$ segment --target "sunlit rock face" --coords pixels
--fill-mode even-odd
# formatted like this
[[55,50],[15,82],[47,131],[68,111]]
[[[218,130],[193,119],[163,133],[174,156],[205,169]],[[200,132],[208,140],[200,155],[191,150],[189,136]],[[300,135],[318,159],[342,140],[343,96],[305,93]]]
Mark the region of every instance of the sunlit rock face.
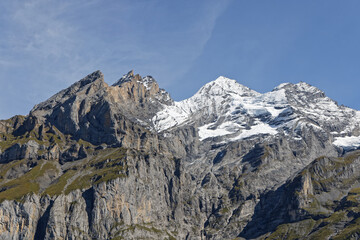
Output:
[[267,93],[259,93],[225,77],[220,77],[203,86],[193,97],[177,102],[150,76],[143,77],[130,71],[112,85],[108,85],[100,71],[96,71],[34,107],[27,116],[17,116],[0,122],[0,239],[258,239],[325,239],[329,237],[349,239],[358,237],[360,158],[360,112],[338,105],[320,90],[303,82],[296,84],[284,83]]

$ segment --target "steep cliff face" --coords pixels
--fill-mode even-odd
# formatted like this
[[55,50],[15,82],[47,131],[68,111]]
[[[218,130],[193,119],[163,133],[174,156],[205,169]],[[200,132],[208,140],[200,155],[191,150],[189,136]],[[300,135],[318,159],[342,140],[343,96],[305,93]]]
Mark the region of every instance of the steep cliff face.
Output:
[[251,221],[243,231],[241,235],[246,238],[290,239],[358,239],[359,235],[359,207],[358,203],[359,199],[359,170],[360,152],[356,151],[347,154],[343,157],[339,158],[334,158],[320,157],[314,161],[282,186],[274,191],[270,191],[261,197],[262,205],[257,206],[253,217]]
[[[109,239],[119,236],[130,238],[151,237],[155,239],[172,236],[171,231],[175,231],[179,226],[170,224],[168,219],[172,217],[170,191],[177,191],[179,179],[172,176],[176,164],[160,158],[155,160],[152,156],[143,155],[136,152],[127,152],[126,157],[126,165],[128,170],[119,175],[120,168],[115,172],[116,176],[113,180],[103,181],[100,174],[94,175],[94,171],[86,170],[97,179],[90,179],[89,175],[81,175],[72,170],[74,175],[66,173],[69,179],[75,178],[74,182],[67,181],[68,187],[64,187],[58,182],[48,188],[41,194],[29,195],[19,203],[6,200],[0,204],[1,213],[0,217],[2,225],[1,237],[11,239],[32,239]],[[100,183],[90,186],[92,180]],[[171,185],[173,189],[167,189]],[[112,169],[117,167],[112,165]],[[105,177],[109,176],[108,172]]]
[[142,77],[130,71],[111,86],[105,83],[102,73],[98,71],[89,75],[34,107],[28,116],[17,116],[0,122],[0,235],[2,239],[239,239],[269,238],[292,239],[357,237],[358,200],[359,174],[359,154],[356,150],[360,145],[360,112],[338,105],[318,89],[307,84],[282,84],[269,93],[260,94],[223,76],[207,84],[192,97],[180,102],[173,101],[165,90],[161,89],[152,77]]
[[[102,144],[100,143],[112,144],[117,143],[122,146],[134,148],[138,148],[148,145],[141,140],[142,135],[151,133],[142,127],[143,125],[147,126],[149,116],[157,112],[162,105],[172,101],[169,96],[164,90],[160,89],[157,84],[150,76],[143,78],[130,72],[122,78],[113,86],[108,86],[104,81],[102,72],[98,71],[91,74],[64,90],[63,90],[46,101],[35,106],[31,111],[29,116],[35,118],[38,124],[52,125],[65,134],[70,134],[76,138],[85,140],[95,144]],[[128,134],[129,129],[133,130],[132,134]]]

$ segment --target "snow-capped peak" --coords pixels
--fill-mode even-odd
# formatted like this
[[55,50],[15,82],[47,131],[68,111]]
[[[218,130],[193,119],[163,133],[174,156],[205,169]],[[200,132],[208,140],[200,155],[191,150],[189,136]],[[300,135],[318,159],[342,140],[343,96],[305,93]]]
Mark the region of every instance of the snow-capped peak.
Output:
[[273,92],[274,91],[278,90],[283,89],[291,91],[297,90],[296,91],[311,93],[318,92],[322,92],[322,91],[315,87],[305,82],[300,82],[295,84],[291,83],[283,83],[274,88]]
[[285,83],[282,83],[273,89],[273,91],[275,91],[286,88],[286,86],[293,84],[291,83],[287,83],[289,82]]
[[286,135],[300,136],[304,128],[310,128],[327,133],[331,132],[333,137],[338,139],[356,130],[360,132],[360,113],[351,109],[338,106],[336,102],[325,96],[323,92],[317,88],[306,83],[302,82],[296,84],[288,83],[281,84],[269,92],[262,94],[248,88],[231,79],[222,76],[206,84],[192,97],[165,107],[153,117],[152,121],[156,131],[160,132],[172,128],[187,124],[198,126],[198,133],[201,140],[217,137],[226,141],[233,141],[258,135],[275,135],[282,132]]
[[305,82],[300,82],[294,85],[296,86],[298,90],[306,92],[320,92],[322,91],[317,88]]
[[208,83],[203,86],[195,95],[221,95],[233,93],[233,94],[242,95],[255,95],[260,94],[255,91],[239,83],[235,80],[220,76],[215,80]]
[[190,121],[208,121],[205,119],[227,115],[227,113],[238,112],[237,105],[244,100],[242,98],[251,98],[260,95],[260,94],[240,84],[234,80],[223,77],[220,77],[206,84],[193,96],[188,99],[179,102],[175,102],[171,105],[166,107],[161,111],[157,113],[152,120],[156,130],[161,131],[183,124]]

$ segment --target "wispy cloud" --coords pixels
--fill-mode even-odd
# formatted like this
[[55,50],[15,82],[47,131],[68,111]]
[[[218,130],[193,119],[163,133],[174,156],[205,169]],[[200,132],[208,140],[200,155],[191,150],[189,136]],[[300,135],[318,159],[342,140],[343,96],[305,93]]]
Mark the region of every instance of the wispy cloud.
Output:
[[[198,1],[196,6],[189,5],[195,9],[191,11],[183,9],[186,14],[173,17],[169,15],[169,26],[162,27],[162,29],[152,28],[150,32],[145,29],[141,31],[134,31],[131,33],[136,47],[126,47],[119,49],[119,52],[130,49],[134,52],[129,56],[139,56],[141,61],[136,66],[147,73],[154,74],[162,86],[166,87],[170,85],[175,81],[179,81],[191,68],[194,62],[203,52],[204,48],[211,37],[215,26],[218,19],[228,6],[231,1],[228,0],[224,1]],[[184,22],[178,27],[175,22]],[[190,6],[176,6],[185,8]],[[185,15],[189,19],[183,19]],[[164,4],[163,0],[160,4]]]
[[[127,0],[117,1],[84,0],[74,1],[67,0],[63,1],[48,0],[4,1],[0,6],[4,10],[0,20],[0,27],[2,34],[0,41],[0,81],[11,78],[13,82],[7,82],[11,89],[17,89],[16,93],[11,91],[0,96],[0,102],[5,102],[16,95],[21,95],[23,110],[12,108],[8,112],[19,111],[23,114],[36,104],[92,71],[99,69],[103,71],[109,84],[118,78],[129,69],[134,69],[142,74],[150,74],[158,79],[162,87],[166,87],[183,76],[191,67],[194,61],[201,55],[205,45],[211,37],[212,32],[218,18],[227,6],[228,1],[188,1],[180,2],[160,0],[152,1],[131,1]],[[5,111],[0,108],[0,114]]]
[[[63,1],[31,0],[29,1],[16,1],[11,7],[9,16],[13,30],[1,40],[1,44],[6,46],[8,53],[2,55],[7,57],[15,53],[28,56],[33,59],[56,61],[69,63],[66,71],[84,68],[84,64],[91,65],[117,64],[122,65],[134,65],[138,68],[150,71],[160,69],[165,72],[171,72],[175,79],[188,70],[192,62],[202,53],[203,49],[210,37],[217,19],[226,7],[229,1],[207,1],[200,4],[196,12],[196,17],[192,17],[193,22],[185,24],[181,28],[164,31],[155,28],[151,33],[147,28],[146,17],[141,18],[137,17],[139,9],[154,11],[167,1],[141,1],[133,3],[126,1],[121,1],[114,9],[103,7],[104,3],[95,0],[91,1]],[[76,18],[77,11],[90,10],[89,14],[93,14],[93,9],[85,9],[92,5],[99,8],[99,14],[92,17],[102,25],[87,26],[86,19],[82,20]],[[111,28],[112,36],[90,35],[98,28]],[[8,59],[1,58],[1,62],[10,63]],[[149,38],[150,35],[157,35],[158,38]],[[178,64],[182,59],[184,64]],[[183,19],[175,19],[179,22]],[[23,64],[19,60],[17,64]],[[54,76],[60,75],[54,72]],[[135,23],[140,20],[140,24]]]
[[24,51],[25,53],[34,54],[43,58],[52,57],[58,57],[67,56],[67,55],[73,46],[73,41],[71,37],[75,31],[74,27],[62,20],[60,17],[64,12],[68,6],[60,1],[33,0],[31,1],[25,1],[17,2],[17,4],[13,5],[9,20],[14,27],[13,31],[4,39],[8,44],[12,51]]

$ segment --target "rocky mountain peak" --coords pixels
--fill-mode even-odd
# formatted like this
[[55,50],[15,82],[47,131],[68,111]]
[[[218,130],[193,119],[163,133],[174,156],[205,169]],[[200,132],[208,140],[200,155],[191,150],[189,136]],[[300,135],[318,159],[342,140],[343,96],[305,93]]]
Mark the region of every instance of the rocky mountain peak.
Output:
[[35,105],[33,109],[30,111],[30,115],[33,115],[42,120],[46,115],[50,115],[54,109],[58,106],[62,105],[70,99],[77,97],[83,98],[86,96],[91,95],[101,89],[108,86],[104,81],[104,76],[102,72],[98,70],[90,74],[78,81],[73,84],[69,87],[59,92],[51,97],[47,100],[39,104]]
[[[118,81],[113,84],[113,86],[119,86],[125,82],[129,82],[133,80],[135,76],[134,75],[134,71],[132,70],[131,69],[128,73],[123,75]],[[137,76],[139,76],[138,74]]]
[[124,101],[130,101],[129,103],[130,105],[134,104],[136,105],[143,104],[147,102],[158,102],[161,104],[171,104],[172,100],[169,94],[163,89],[159,88],[158,84],[154,78],[150,76],[142,77],[138,74],[134,74],[133,70],[131,70],[117,81],[116,83],[112,85],[112,89],[109,91],[113,95],[118,95],[114,98],[122,99]]
[[65,97],[67,96],[71,96],[85,89],[87,89],[91,87],[96,89],[96,90],[108,85],[104,82],[104,77],[103,73],[99,70],[96,71],[87,75],[87,76],[76,82],[69,87],[61,91],[57,94],[56,93],[53,97],[57,96],[61,93],[64,95],[60,95]]
[[278,85],[280,86],[275,87],[273,91],[276,91],[285,90],[286,94],[289,99],[300,98],[306,98],[308,102],[309,101],[319,98],[325,98],[326,96],[324,92],[317,88],[307,83],[303,82],[300,82],[295,84],[291,83],[285,83]]
[[121,87],[122,86],[126,83],[134,83],[130,85],[136,84],[140,84],[142,85],[147,89],[145,90],[149,90],[153,87],[154,87],[156,92],[159,88],[159,87],[155,79],[151,76],[142,77],[138,74],[134,74],[134,72],[135,71],[131,70],[126,74],[125,74],[115,83],[111,86],[117,86]]
[[84,99],[87,102],[95,102],[102,99],[112,105],[126,105],[125,109],[131,105],[139,105],[149,101],[153,103],[155,102],[159,102],[159,104],[167,104],[172,101],[168,93],[164,90],[160,89],[155,79],[150,76],[147,76],[143,78],[138,74],[135,75],[133,69],[120,78],[116,83],[111,86],[104,82],[104,74],[100,71],[96,71],[88,75],[82,79],[76,82],[69,87],[52,96],[47,100],[37,105],[31,110],[30,114],[40,119],[44,119],[47,116],[51,115],[54,110],[58,108],[63,109],[72,102],[77,103],[76,106],[80,104]]
[[87,76],[51,97],[47,100],[35,106],[31,111],[29,120],[24,131],[31,130],[44,124],[54,126],[65,134],[73,134],[75,137],[84,139],[90,142],[98,144],[103,143],[111,143],[115,144],[120,143],[125,145],[132,142],[123,137],[126,131],[119,131],[123,126],[140,125],[147,127],[152,124],[149,120],[160,110],[165,106],[172,103],[170,96],[165,90],[160,89],[156,81],[150,76],[142,78],[139,74],[135,75],[133,71],[128,72],[115,84],[111,86],[104,82],[104,76],[99,70]]
[[83,85],[83,86],[87,84],[91,83],[97,80],[101,80],[104,81],[104,77],[103,73],[99,70],[96,71],[88,75],[82,79],[78,81],[78,83],[82,83]]

